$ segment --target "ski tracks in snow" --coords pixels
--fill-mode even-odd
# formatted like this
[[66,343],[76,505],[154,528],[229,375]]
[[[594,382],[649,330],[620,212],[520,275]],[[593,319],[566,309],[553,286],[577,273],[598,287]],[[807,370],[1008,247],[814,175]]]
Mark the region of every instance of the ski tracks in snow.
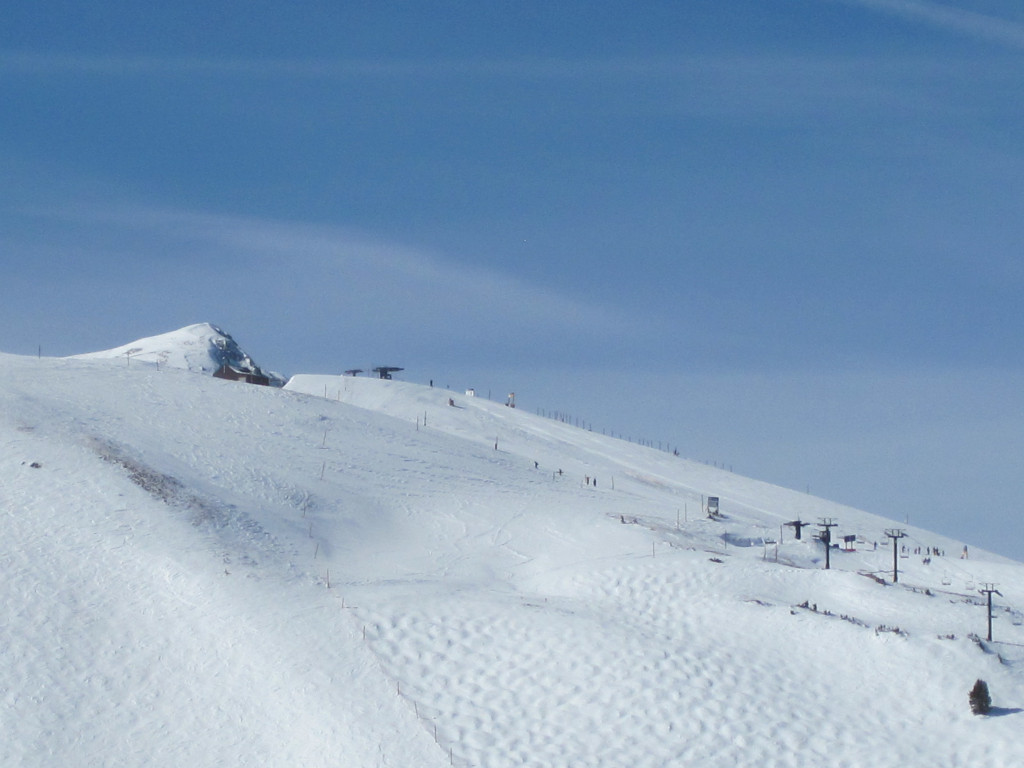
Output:
[[[911,650],[906,639],[760,600],[737,600],[737,592],[757,593],[765,566],[715,564],[703,552],[678,552],[668,557],[607,569],[591,567],[545,575],[547,589],[531,595],[481,591],[432,596],[429,611],[414,597],[381,599],[358,613],[367,642],[427,730],[459,765],[501,768],[516,766],[772,766],[798,768],[814,763],[841,766],[903,766],[933,749],[929,734],[969,727],[961,702],[945,702],[943,692],[957,686],[948,655],[965,652],[965,645],[931,643],[930,651]],[[896,716],[877,705],[898,681],[934,701]],[[809,622],[817,622],[818,646],[793,643]],[[830,649],[852,645],[863,648],[857,658],[837,658]],[[949,749],[958,766],[971,764],[950,737]],[[756,635],[743,630],[746,625],[769,629]],[[1005,759],[1005,744],[994,751]],[[851,711],[859,722],[849,728]]]

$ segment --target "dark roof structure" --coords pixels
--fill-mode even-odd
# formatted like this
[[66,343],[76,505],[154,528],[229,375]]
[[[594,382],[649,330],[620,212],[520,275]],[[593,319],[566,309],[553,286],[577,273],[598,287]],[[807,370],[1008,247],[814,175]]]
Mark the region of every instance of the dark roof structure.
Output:
[[389,380],[393,377],[390,374],[404,370],[405,368],[388,366],[379,366],[372,369],[374,373],[378,373],[380,379],[385,379]]
[[237,381],[264,386],[270,386],[270,378],[258,371],[247,371],[233,366],[228,363],[224,363],[213,373],[213,377],[229,380]]

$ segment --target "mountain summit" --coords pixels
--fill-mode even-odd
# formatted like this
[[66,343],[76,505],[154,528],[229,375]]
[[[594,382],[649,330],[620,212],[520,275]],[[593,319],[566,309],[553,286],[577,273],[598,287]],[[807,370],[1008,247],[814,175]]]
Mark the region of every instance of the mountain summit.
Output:
[[266,376],[277,385],[283,384],[283,377],[261,369],[230,335],[211,323],[199,323],[166,333],[140,339],[112,349],[72,356],[81,359],[99,359],[125,357],[205,374],[213,374],[225,364],[240,372]]

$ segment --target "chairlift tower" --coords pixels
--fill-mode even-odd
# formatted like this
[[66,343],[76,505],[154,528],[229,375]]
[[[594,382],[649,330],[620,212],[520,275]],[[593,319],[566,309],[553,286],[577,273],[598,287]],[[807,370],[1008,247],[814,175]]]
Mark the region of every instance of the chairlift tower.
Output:
[[995,589],[994,583],[984,583],[979,592],[987,596],[987,641],[992,642],[992,593],[1002,596],[1001,592]]
[[825,570],[830,569],[831,532],[831,528],[835,527],[839,524],[832,518],[821,518],[818,526],[823,529],[819,535],[820,540],[825,544],[826,561]]
[[886,529],[885,535],[892,539],[893,547],[893,583],[898,583],[898,540],[906,536],[906,532],[902,529]]
[[795,531],[795,540],[801,540],[802,527],[803,528],[811,525],[811,523],[805,522],[799,519],[782,524],[785,526],[794,527]]

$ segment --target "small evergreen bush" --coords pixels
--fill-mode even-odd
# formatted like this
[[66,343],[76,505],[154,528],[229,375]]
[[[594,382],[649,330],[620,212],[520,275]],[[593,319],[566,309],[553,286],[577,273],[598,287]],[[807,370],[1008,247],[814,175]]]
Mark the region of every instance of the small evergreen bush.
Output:
[[978,715],[988,714],[991,708],[991,700],[987,684],[985,681],[978,679],[971,690],[969,696],[971,709],[973,714]]

